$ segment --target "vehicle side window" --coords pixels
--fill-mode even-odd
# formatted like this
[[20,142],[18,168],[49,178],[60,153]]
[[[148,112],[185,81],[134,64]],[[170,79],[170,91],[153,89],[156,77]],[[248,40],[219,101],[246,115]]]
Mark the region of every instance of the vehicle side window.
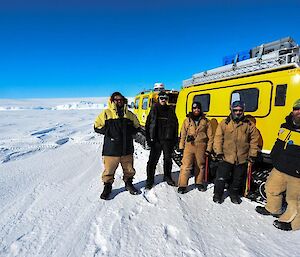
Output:
[[135,99],[135,101],[134,108],[137,109],[139,108],[139,102],[140,98],[139,98]]
[[143,98],[142,107],[143,110],[146,110],[148,106],[148,97],[144,97],[146,98]]
[[150,98],[149,103],[149,108],[151,108],[153,104],[153,98]]
[[286,94],[287,88],[287,84],[283,84],[281,85],[277,85],[276,90],[275,102],[275,106],[285,106],[286,100]]
[[253,112],[257,110],[258,109],[258,105],[259,91],[257,88],[250,88],[248,89],[236,90],[232,92],[231,97],[231,103],[235,101],[243,101],[245,104],[245,111],[248,112]]
[[210,94],[201,94],[203,95],[198,95],[194,96],[193,102],[200,102],[202,107],[202,112],[207,112],[209,111],[210,103]]

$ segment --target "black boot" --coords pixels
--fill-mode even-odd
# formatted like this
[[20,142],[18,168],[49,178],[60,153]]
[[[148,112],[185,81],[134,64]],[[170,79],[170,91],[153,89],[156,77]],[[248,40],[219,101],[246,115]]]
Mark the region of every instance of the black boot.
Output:
[[196,184],[196,187],[199,191],[204,192],[208,189],[207,188],[206,185],[202,184]]
[[278,220],[275,220],[273,223],[273,225],[277,228],[285,231],[289,231],[292,230],[291,223],[289,222],[282,222]]
[[239,195],[235,194],[231,195],[230,196],[231,202],[235,204],[240,204],[241,203],[241,199],[240,199]]
[[149,181],[147,181],[146,184],[145,189],[149,190],[153,187],[154,183]]
[[221,179],[217,179],[215,180],[214,191],[214,199],[217,199],[217,201],[214,200],[214,202],[222,203],[221,202],[221,200],[224,193],[225,181],[225,179],[223,178],[219,178]]
[[277,218],[281,215],[279,214],[273,214],[266,209],[266,208],[261,206],[257,206],[255,209],[257,213],[258,212],[259,214],[266,215],[270,215]]
[[171,186],[175,186],[176,185],[171,176],[164,176],[163,181],[167,182],[167,184]]
[[217,203],[221,204],[222,202],[222,196],[218,195],[219,194],[214,194],[213,199],[214,202]]
[[186,193],[186,187],[179,187],[178,189],[178,193],[182,194]]
[[130,194],[135,195],[139,194],[139,191],[133,186],[132,182],[132,178],[128,179],[125,183],[125,188],[128,192],[129,191]]
[[103,191],[100,196],[101,199],[106,200],[107,200],[112,190],[112,183],[104,183],[104,187]]

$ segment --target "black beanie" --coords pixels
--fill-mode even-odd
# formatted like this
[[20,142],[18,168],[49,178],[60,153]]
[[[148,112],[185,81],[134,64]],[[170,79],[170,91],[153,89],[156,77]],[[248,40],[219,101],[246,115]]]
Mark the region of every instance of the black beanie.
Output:
[[201,111],[202,109],[202,107],[200,102],[195,102],[197,101],[193,102],[192,107],[192,109],[198,107]]

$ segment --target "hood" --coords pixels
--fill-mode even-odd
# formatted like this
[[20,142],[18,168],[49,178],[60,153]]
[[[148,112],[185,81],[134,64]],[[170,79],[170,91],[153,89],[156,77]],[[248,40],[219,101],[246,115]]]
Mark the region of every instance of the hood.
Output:
[[288,126],[298,129],[300,128],[300,126],[295,125],[293,121],[293,116],[292,111],[287,117],[286,115],[285,121],[286,119],[286,124],[287,122]]
[[[228,124],[232,119],[233,121],[232,116],[230,113],[229,115],[226,119],[226,124]],[[240,121],[243,122],[249,122],[250,120],[245,116],[243,116],[242,119],[239,120],[240,123]]]
[[[108,108],[115,111],[117,114],[117,107],[115,103],[110,101],[110,98],[108,101]],[[126,99],[124,105],[124,114],[126,114],[128,110],[127,102],[126,100],[128,99],[124,98]]]

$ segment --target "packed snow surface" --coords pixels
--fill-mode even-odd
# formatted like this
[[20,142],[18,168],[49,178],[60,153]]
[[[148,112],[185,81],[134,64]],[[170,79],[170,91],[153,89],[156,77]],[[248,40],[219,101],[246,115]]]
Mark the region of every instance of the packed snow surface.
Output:
[[[93,121],[101,110],[94,110],[94,104],[104,107],[107,98],[98,99],[86,99],[0,100],[0,104],[3,108],[0,114],[0,256],[113,256],[186,256],[279,256],[300,257],[300,231],[286,232],[278,230],[272,226],[274,218],[259,215],[254,211],[256,204],[244,199],[240,205],[233,205],[227,197],[222,205],[213,203],[212,198],[213,187],[211,184],[207,192],[200,192],[194,188],[192,177],[190,180],[189,193],[182,195],[177,194],[177,188],[168,186],[162,179],[162,158],[157,167],[155,187],[149,191],[144,190],[146,175],[145,171],[149,153],[136,143],[134,157],[136,173],[134,183],[142,194],[136,196],[130,195],[124,188],[121,167],[117,170],[112,194],[108,202],[99,198],[103,185],[100,178],[103,167],[101,156],[103,137],[93,132]],[[174,163],[173,170],[173,178],[178,178],[179,169]],[[88,108],[67,108],[72,106],[84,105]]]

